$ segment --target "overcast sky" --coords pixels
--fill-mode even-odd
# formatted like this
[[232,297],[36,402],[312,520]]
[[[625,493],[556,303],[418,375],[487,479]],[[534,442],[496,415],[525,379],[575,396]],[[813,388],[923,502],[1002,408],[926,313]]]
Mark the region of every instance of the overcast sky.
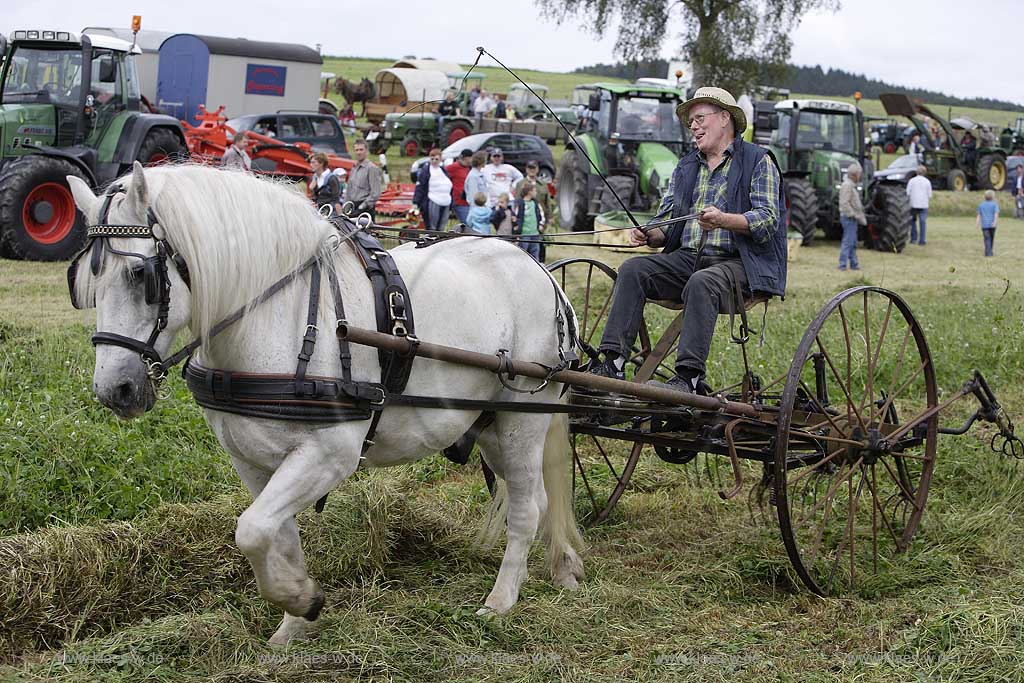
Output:
[[[197,6],[159,0],[106,0],[102,3],[72,3],[67,0],[5,0],[0,33],[20,28],[54,28],[78,31],[87,26],[129,26],[132,13],[143,15],[143,28],[321,45],[325,54],[377,57],[428,56],[467,64],[476,57],[474,46],[482,45],[508,65],[563,71],[587,64],[614,61],[612,35],[600,41],[573,22],[560,26],[538,20],[534,0],[503,0],[499,2],[464,0],[219,0]],[[838,14],[808,14],[793,35],[793,63],[830,66],[860,73],[896,84],[923,87],[961,96],[988,96],[1024,103],[1024,67],[1012,64],[1024,30],[1024,0],[845,0]],[[666,45],[663,56],[670,57],[676,45]]]

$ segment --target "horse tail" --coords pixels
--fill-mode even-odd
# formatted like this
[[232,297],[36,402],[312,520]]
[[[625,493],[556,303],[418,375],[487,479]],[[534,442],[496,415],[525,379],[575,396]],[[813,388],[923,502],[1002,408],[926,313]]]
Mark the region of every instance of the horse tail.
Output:
[[[572,459],[567,414],[559,413],[552,416],[545,439],[542,466],[543,483],[547,500],[547,511],[542,521],[541,532],[549,551],[547,556],[548,566],[564,561],[549,550],[555,548],[582,548],[584,543],[575,520],[572,481]],[[508,497],[506,484],[502,478],[497,477],[495,483],[490,509],[476,541],[484,547],[493,547],[505,530],[508,508]]]
[[571,565],[572,573],[582,580],[583,576],[582,563],[572,549],[582,549],[584,545],[575,517],[573,484],[572,480],[573,468],[568,413],[553,414],[545,439],[542,471],[547,503],[547,510],[542,523],[542,533],[547,550],[546,557],[548,569],[558,575],[560,567]]

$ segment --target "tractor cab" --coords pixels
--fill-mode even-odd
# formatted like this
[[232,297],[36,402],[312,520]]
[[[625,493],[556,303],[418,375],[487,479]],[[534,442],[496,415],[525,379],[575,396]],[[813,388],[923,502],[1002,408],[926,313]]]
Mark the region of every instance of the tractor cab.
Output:
[[903,183],[894,179],[873,178],[872,165],[865,155],[864,116],[859,108],[846,102],[827,100],[786,99],[775,103],[769,116],[760,108],[755,119],[755,139],[772,151],[779,164],[785,183],[789,227],[801,233],[805,245],[812,242],[820,227],[829,239],[838,239],[842,234],[839,211],[839,190],[852,163],[859,162],[864,172],[860,188],[869,223],[859,236],[870,246],[887,251],[901,251],[909,238],[910,210]]
[[141,98],[138,78],[131,55],[141,50],[117,38],[48,31],[15,31],[4,66],[0,99],[3,126],[4,156],[30,153],[32,145],[50,145],[68,147],[83,144],[94,148],[100,144],[111,125],[122,111],[139,111]]
[[114,37],[47,30],[21,30],[13,32],[10,42],[0,37],[3,65],[0,71],[0,252],[4,257],[54,261],[71,257],[80,248],[85,236],[84,221],[75,207],[66,178],[72,174],[98,189],[129,170],[133,162],[155,163],[185,155],[184,136],[179,122],[169,116],[142,113],[140,85],[133,56],[142,51],[132,44]]
[[[675,111],[681,100],[680,91],[674,88],[636,84],[599,83],[577,87],[572,102],[585,102],[585,115],[580,118],[575,145],[571,142],[560,163],[556,185],[563,224],[577,230],[588,229],[596,215],[621,208],[615,194],[620,197],[629,209],[654,210],[660,203],[679,157],[688,149],[690,139]],[[609,178],[608,183],[616,189],[614,195],[591,167],[591,160]]]

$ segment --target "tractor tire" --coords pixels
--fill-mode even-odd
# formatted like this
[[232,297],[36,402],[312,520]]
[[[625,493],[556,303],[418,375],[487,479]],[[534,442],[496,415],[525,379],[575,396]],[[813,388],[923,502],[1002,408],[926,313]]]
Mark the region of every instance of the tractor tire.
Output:
[[444,128],[441,143],[446,147],[455,143],[459,140],[472,134],[472,129],[470,125],[463,121],[458,121],[447,124]]
[[792,178],[785,181],[788,210],[788,225],[803,234],[802,246],[809,246],[813,241],[818,223],[818,200],[816,192],[810,182],[801,178]]
[[568,149],[562,157],[555,183],[560,222],[563,229],[568,228],[573,232],[591,230],[593,225],[593,217],[588,215],[589,199],[586,166],[580,163],[579,155],[572,149]]
[[68,161],[39,155],[29,155],[8,163],[0,171],[0,251],[7,258],[40,261],[54,261],[70,259],[81,247],[85,238],[86,227],[84,217],[77,209],[66,178],[69,174],[86,180],[81,171]]
[[968,185],[966,175],[964,172],[958,169],[953,169],[946,175],[946,189],[955,192],[965,191],[968,189]]
[[911,226],[911,209],[904,185],[886,185],[878,184],[875,189],[870,204],[875,207],[878,223],[874,226],[877,237],[872,245],[876,250],[892,253],[901,253],[909,242]]
[[896,145],[892,142],[888,142],[884,145],[883,149],[886,154],[891,154],[896,153],[897,149]]
[[136,159],[145,166],[157,165],[167,163],[180,163],[188,158],[187,150],[178,137],[169,128],[154,128],[148,132],[139,148]]
[[977,189],[984,190],[993,189],[991,190],[1001,191],[1005,185],[1007,176],[1006,161],[1001,157],[994,154],[990,154],[982,157],[978,163],[977,172]]
[[407,136],[400,141],[399,150],[400,156],[405,157],[416,157],[420,155],[421,146],[418,140],[411,136]]

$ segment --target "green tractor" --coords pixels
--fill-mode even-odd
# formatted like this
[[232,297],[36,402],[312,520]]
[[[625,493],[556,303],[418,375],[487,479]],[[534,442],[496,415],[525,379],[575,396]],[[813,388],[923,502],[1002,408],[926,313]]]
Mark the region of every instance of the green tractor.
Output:
[[[420,108],[407,112],[394,112],[386,114],[379,128],[369,141],[369,151],[374,154],[386,152],[392,144],[398,144],[400,156],[413,158],[421,156],[434,146],[444,148],[473,133],[475,124],[469,114],[469,94],[474,87],[481,88],[484,75],[466,72],[448,73],[449,92],[455,93],[455,100],[460,116],[447,117],[442,121],[438,114],[428,108]],[[435,106],[440,103],[430,103]]]
[[586,97],[586,107],[576,135],[577,147],[570,141],[561,159],[555,181],[561,225],[576,231],[590,230],[595,215],[622,208],[588,161],[587,156],[597,165],[629,209],[651,210],[659,205],[679,158],[684,152],[689,138],[675,113],[676,106],[681,102],[678,89],[646,85],[596,83],[578,88]]
[[[997,146],[980,141],[973,149],[966,148],[961,141],[961,136],[951,123],[938,115],[921,102],[903,93],[887,93],[879,96],[887,114],[907,117],[928,144],[923,154],[923,164],[927,170],[927,175],[934,187],[956,191],[971,189],[1001,191],[1005,185],[1007,174],[1006,161],[1007,155],[1005,150]],[[945,140],[938,144],[923,117],[931,118],[941,130]]]
[[789,226],[802,233],[804,246],[812,242],[819,226],[829,239],[841,239],[842,230],[839,218],[839,190],[849,166],[856,160],[864,170],[861,193],[869,224],[859,236],[867,245],[885,251],[902,251],[909,239],[911,213],[905,182],[874,178],[871,164],[866,156],[863,115],[860,109],[847,103],[828,100],[805,100],[790,99],[775,103],[771,116],[757,116],[755,137],[767,137],[767,145],[778,161],[785,181]]
[[15,31],[10,42],[0,35],[0,53],[4,56],[0,77],[0,241],[0,253],[7,258],[38,260],[62,260],[73,256],[85,240],[85,220],[77,211],[65,177],[73,174],[99,189],[127,171],[136,160],[149,164],[183,157],[187,152],[180,122],[169,116],[142,113],[139,81],[133,57],[142,50],[114,37],[43,30]]

